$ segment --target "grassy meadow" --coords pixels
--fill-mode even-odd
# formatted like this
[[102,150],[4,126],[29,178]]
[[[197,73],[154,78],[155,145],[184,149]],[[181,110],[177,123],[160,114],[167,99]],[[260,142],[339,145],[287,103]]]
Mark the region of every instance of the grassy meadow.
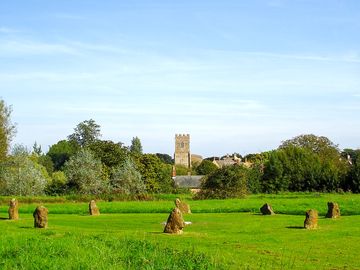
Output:
[[[192,221],[191,225],[185,227],[183,236],[162,234],[163,224],[174,204],[175,195],[170,195],[151,201],[99,201],[98,205],[102,214],[98,216],[87,216],[87,203],[65,200],[61,203],[47,198],[37,198],[37,203],[33,203],[27,198],[20,198],[20,221],[11,221],[7,219],[7,198],[1,198],[0,215],[0,269],[69,269],[360,269],[358,251],[360,247],[360,195],[346,194],[301,194],[294,193],[277,195],[253,195],[243,199],[194,201],[187,195],[179,196],[190,204],[193,214],[184,215],[185,221]],[[49,229],[33,229],[32,212],[42,199],[49,210]],[[313,207],[319,211],[319,230],[302,230],[305,211]],[[336,220],[322,218],[327,209],[326,201],[336,201],[340,205],[342,217]],[[259,207],[266,202],[272,204],[277,216],[263,216],[259,214]]]

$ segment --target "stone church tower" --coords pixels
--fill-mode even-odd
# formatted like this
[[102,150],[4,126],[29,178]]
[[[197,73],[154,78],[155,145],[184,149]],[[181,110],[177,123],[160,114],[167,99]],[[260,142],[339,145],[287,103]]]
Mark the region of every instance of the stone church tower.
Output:
[[176,134],[175,137],[175,152],[174,157],[175,161],[175,165],[182,165],[190,169],[191,165],[190,142],[190,135],[188,134]]

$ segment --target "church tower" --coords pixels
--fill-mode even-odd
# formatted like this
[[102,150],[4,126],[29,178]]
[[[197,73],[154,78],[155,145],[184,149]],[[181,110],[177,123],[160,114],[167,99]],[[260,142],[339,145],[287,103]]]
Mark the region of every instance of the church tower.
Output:
[[175,152],[174,157],[175,161],[175,165],[182,165],[190,169],[191,165],[190,142],[190,135],[188,134],[176,134],[175,137]]

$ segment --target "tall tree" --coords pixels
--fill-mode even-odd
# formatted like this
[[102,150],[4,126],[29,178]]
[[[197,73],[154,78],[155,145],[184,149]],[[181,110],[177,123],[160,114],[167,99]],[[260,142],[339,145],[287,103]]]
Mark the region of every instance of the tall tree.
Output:
[[218,169],[218,167],[212,162],[208,160],[203,160],[200,164],[196,169],[196,172],[200,175],[208,175],[212,173]]
[[122,143],[115,143],[111,141],[99,140],[98,140],[88,145],[88,149],[92,151],[96,158],[99,158],[103,164],[109,168],[118,166],[122,164],[126,159],[128,155],[128,150],[127,148],[122,146]]
[[92,119],[88,120],[86,120],[78,124],[74,130],[74,133],[68,136],[69,141],[73,141],[77,143],[80,147],[83,147],[88,145],[94,142],[100,138],[101,136],[100,129],[100,125],[96,124],[96,122]]
[[167,164],[174,164],[174,160],[170,155],[162,153],[156,153],[156,156],[163,162]]
[[171,192],[173,188],[173,181],[171,177],[172,167],[171,165],[163,163],[156,155],[152,154],[144,154],[140,156],[135,161],[137,164],[138,169],[142,176],[142,178],[146,186],[146,190],[153,193],[164,192]]
[[294,146],[308,149],[319,155],[320,158],[334,158],[338,159],[340,152],[338,146],[326,137],[322,136],[318,136],[311,134],[307,134],[303,135],[300,135],[288,140],[283,141],[279,147],[280,149],[285,148],[291,145]]
[[130,148],[131,153],[135,154],[136,155],[140,155],[144,152],[143,151],[140,139],[137,137],[133,137]]
[[53,163],[55,171],[61,170],[65,162],[78,151],[79,145],[78,147],[77,143],[71,142],[65,140],[61,140],[55,144],[50,147],[48,152],[46,155],[50,157]]
[[0,161],[5,159],[7,155],[10,145],[10,143],[16,131],[15,125],[11,122],[11,118],[10,120],[12,110],[11,106],[6,106],[5,102],[2,100],[0,100]]

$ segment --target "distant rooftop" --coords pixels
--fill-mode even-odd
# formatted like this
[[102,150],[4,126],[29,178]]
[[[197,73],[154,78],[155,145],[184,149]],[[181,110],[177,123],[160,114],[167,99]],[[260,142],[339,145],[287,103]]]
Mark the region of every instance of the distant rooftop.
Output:
[[200,175],[190,176],[186,175],[184,176],[176,176],[174,180],[176,185],[176,186],[184,188],[199,188],[201,183],[201,179],[205,176],[204,175]]

